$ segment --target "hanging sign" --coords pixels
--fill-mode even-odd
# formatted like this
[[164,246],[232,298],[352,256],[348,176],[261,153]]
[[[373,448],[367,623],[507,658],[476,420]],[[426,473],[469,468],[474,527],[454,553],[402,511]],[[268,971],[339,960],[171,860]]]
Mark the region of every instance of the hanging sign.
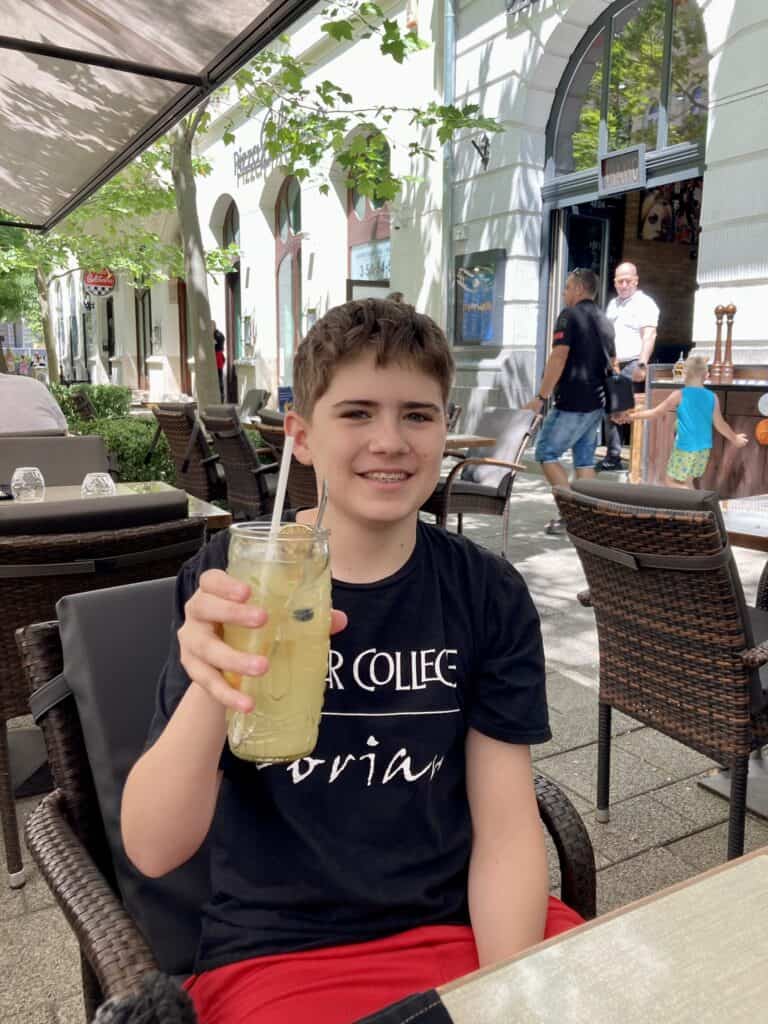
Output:
[[85,292],[90,295],[102,297],[110,294],[114,291],[116,284],[116,277],[111,271],[105,268],[105,270],[85,272],[83,279],[83,287]]
[[637,146],[607,154],[600,158],[598,170],[598,194],[602,196],[646,187],[645,145],[641,144]]

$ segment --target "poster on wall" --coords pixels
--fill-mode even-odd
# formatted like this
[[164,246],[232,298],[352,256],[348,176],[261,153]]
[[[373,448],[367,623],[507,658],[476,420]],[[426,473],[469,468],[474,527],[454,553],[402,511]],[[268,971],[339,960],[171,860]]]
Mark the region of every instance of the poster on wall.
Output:
[[698,242],[702,192],[702,178],[694,178],[642,191],[638,227],[638,238],[647,241],[655,241],[684,244],[695,247]]
[[456,344],[473,344],[500,346],[502,342],[503,301],[504,295],[504,275],[506,264],[506,250],[499,249],[475,253],[457,257],[455,272],[456,300]]

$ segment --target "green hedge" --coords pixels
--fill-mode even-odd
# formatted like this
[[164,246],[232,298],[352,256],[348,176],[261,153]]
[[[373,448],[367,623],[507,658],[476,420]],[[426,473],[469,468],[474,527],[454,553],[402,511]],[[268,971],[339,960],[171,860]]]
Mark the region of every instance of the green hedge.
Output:
[[72,387],[50,382],[49,389],[60,406],[67,420],[71,433],[89,433],[87,426],[88,421],[82,421],[73,405],[72,396],[74,392],[84,392],[91,400],[98,420],[121,419],[129,415],[131,396],[131,388],[112,385],[101,385],[79,384]]
[[120,480],[127,481],[162,480],[171,484],[175,483],[175,468],[165,436],[161,436],[148,464],[144,460],[156,431],[156,423],[134,417],[127,417],[122,419],[103,419],[84,422],[80,432],[100,436],[104,439],[108,451],[113,455]]

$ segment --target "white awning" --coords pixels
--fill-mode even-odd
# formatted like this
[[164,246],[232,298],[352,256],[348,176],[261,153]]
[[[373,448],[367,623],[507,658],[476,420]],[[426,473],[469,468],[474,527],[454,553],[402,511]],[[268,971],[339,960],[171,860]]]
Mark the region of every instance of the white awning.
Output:
[[68,0],[0,0],[0,222],[49,229],[177,121],[313,4],[310,0]]

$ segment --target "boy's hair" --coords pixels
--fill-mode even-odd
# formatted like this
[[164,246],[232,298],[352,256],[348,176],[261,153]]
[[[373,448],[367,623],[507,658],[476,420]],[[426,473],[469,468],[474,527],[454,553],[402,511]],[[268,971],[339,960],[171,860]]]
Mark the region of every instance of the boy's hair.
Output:
[[708,357],[701,355],[689,355],[684,364],[684,381],[687,382],[690,378],[702,379],[706,378],[708,370]]
[[299,346],[294,359],[294,408],[301,416],[311,416],[315,403],[328,390],[335,370],[346,361],[370,353],[374,355],[376,366],[381,367],[396,363],[412,366],[436,380],[440,387],[444,403],[448,398],[454,374],[454,360],[443,330],[430,317],[416,312],[413,306],[404,303],[371,298],[349,302],[331,309],[311,328]]

